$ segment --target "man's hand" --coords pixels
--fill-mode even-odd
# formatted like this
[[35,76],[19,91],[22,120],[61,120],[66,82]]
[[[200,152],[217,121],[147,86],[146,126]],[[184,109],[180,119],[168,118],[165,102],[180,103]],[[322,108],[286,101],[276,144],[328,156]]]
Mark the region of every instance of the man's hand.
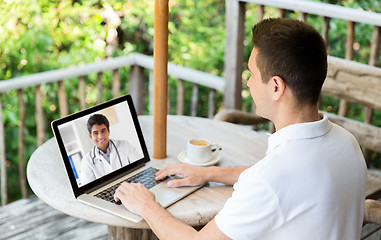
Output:
[[155,201],[155,195],[150,191],[142,184],[138,183],[130,183],[124,182],[119,186],[114,195],[115,200],[118,201],[120,200],[127,209],[134,213],[144,217],[144,211],[148,206],[152,206],[152,204],[157,204]]
[[158,172],[156,174],[156,180],[160,180],[170,175],[181,175],[184,177],[181,179],[177,179],[169,181],[167,184],[169,187],[192,186],[202,185],[208,182],[208,172],[205,167],[197,167],[182,163],[183,164],[177,164],[169,165],[169,166],[162,169]]

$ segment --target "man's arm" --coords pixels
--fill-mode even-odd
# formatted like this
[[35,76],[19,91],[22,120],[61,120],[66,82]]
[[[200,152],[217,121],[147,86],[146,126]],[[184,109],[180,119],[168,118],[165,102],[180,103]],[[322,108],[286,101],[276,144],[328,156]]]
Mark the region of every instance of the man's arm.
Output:
[[183,178],[169,181],[168,184],[169,187],[192,186],[200,185],[204,184],[208,182],[217,182],[226,184],[233,185],[237,182],[239,175],[250,166],[238,167],[218,167],[214,166],[210,167],[199,167],[193,166],[186,164],[174,164],[167,167],[159,171],[156,175],[157,175],[156,180],[161,180],[168,176],[177,174],[183,176]]
[[[210,222],[199,232],[174,217],[156,202],[154,194],[147,189],[141,184],[133,184],[123,183],[117,190],[115,194],[115,199],[118,200],[120,199],[125,206],[131,211],[142,216],[146,221],[159,239],[230,239],[221,232],[213,220]],[[135,196],[132,198],[128,196]]]

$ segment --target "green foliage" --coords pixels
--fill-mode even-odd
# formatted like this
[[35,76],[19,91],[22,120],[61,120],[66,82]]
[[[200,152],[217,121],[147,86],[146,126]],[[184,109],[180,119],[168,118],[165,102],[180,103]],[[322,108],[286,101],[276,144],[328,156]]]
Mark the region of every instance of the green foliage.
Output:
[[[115,0],[58,0],[21,1],[3,0],[0,5],[0,75],[0,79],[8,79],[25,75],[99,61],[106,58],[107,38],[110,34],[104,11],[111,9],[120,16],[121,24],[117,27],[118,41],[112,52],[112,56],[120,56],[135,52],[153,55],[154,19],[154,0],[133,0],[129,1]],[[214,74],[224,77],[225,25],[225,1],[211,0],[169,0],[169,61],[184,66]],[[11,201],[20,197],[18,178],[18,146],[19,104],[16,90],[1,94],[4,123],[6,134],[6,157],[8,161],[8,176]],[[35,87],[23,89],[24,100],[26,105],[25,152],[24,156],[27,160],[36,147]],[[43,84],[41,88],[44,113],[46,138],[52,137],[50,122],[60,117],[57,96],[58,88],[57,84]],[[346,21],[332,19],[330,23],[329,50],[332,55],[345,57]],[[369,56],[369,45],[372,29],[369,25],[356,24],[355,61],[367,63]],[[245,25],[244,58],[248,60],[251,50],[251,28],[257,22],[256,5],[247,3]],[[66,79],[64,85],[68,94],[69,112],[79,111],[79,90],[78,79]],[[370,11],[381,12],[381,1],[328,0],[332,3]],[[97,95],[96,83],[97,74],[86,76],[86,106],[91,106],[96,103]],[[209,89],[201,86],[199,90],[199,101],[198,116],[208,117],[207,101]],[[242,85],[243,110],[251,111],[253,103],[246,84],[248,72],[244,70]],[[176,114],[176,105],[177,79],[169,78],[170,107],[169,114]],[[106,72],[103,76],[103,101],[111,98],[112,73]],[[192,89],[194,84],[185,83],[185,114],[190,115]],[[120,76],[123,94],[128,93],[128,83],[129,67],[120,69]],[[337,112],[338,99],[322,98],[324,110]],[[309,16],[306,21],[320,31],[323,19],[319,16]],[[361,107],[350,104],[350,116],[361,121],[362,115]],[[271,7],[266,7],[265,17],[278,17],[278,9]],[[223,107],[223,93],[216,92],[217,111]],[[374,122],[381,126],[381,113],[377,110],[374,115]],[[297,18],[297,13],[288,10],[285,15],[290,18]],[[145,113],[149,113],[148,93],[145,98],[146,104]],[[148,70],[145,74],[148,80]]]

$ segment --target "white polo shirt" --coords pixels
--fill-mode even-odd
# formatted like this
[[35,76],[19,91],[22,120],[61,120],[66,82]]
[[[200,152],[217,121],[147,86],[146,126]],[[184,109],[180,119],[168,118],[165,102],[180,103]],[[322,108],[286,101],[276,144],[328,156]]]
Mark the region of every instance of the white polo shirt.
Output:
[[333,239],[358,240],[360,236],[364,211],[364,204],[366,185],[366,165],[362,153],[356,140],[348,131],[332,123],[325,116],[322,120],[315,122],[296,124],[285,127],[270,136],[268,140],[268,149],[265,157],[259,162],[242,173],[234,186],[234,191],[232,196],[215,218],[216,225],[224,234],[233,239],[294,239],[322,239],[326,240]]

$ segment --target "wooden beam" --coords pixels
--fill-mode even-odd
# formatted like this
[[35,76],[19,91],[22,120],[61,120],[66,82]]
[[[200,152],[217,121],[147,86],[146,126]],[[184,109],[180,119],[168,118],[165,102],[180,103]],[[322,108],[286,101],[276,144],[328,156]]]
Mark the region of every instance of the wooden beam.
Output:
[[120,87],[121,85],[120,80],[120,76],[119,71],[120,70],[116,69],[112,71],[113,76],[112,85],[113,97],[116,98],[120,96]]
[[68,108],[67,97],[64,85],[64,81],[62,80],[58,82],[58,88],[59,88],[58,92],[59,106],[60,116],[63,117],[68,115]]
[[79,94],[78,98],[79,96],[80,105],[80,109],[83,110],[86,108],[86,97],[85,84],[86,86],[85,81],[85,76],[80,76],[79,79]]
[[25,126],[25,102],[23,98],[22,90],[20,89],[18,90],[19,110],[19,122],[18,149],[18,155],[19,163],[18,161],[19,169],[19,178],[22,195],[22,198],[26,199],[27,197],[27,189],[26,172],[25,168],[24,149],[24,142],[25,136],[24,132]]
[[5,146],[5,134],[3,122],[2,108],[1,93],[0,96],[0,160],[1,180],[1,203],[2,205],[6,205],[8,201],[8,197],[7,184],[8,184],[7,177],[6,163]]
[[43,102],[41,92],[41,86],[39,85],[37,85],[35,89],[35,102],[36,106],[35,110],[36,114],[35,113],[36,121],[37,141],[37,146],[38,146],[42,145],[45,139],[44,122],[44,115],[42,103]]
[[226,0],[226,30],[225,65],[225,70],[226,82],[224,100],[224,105],[226,109],[241,109],[242,101],[241,90],[242,92],[242,87],[243,55],[244,46],[243,42],[244,38],[245,4],[244,2],[233,0]]
[[102,85],[103,72],[98,72],[97,76],[97,80],[96,84],[97,88],[97,99],[96,103],[98,104],[102,103],[102,97],[103,83]]
[[167,70],[168,54],[168,0],[155,0],[155,10],[154,33],[154,135],[154,141],[153,158],[160,159],[166,158],[167,130],[167,108],[168,74]]
[[144,114],[144,98],[145,92],[144,85],[145,81],[144,76],[144,68],[141,67],[136,65],[132,65],[130,71],[129,91],[131,95],[138,115],[140,115]]

